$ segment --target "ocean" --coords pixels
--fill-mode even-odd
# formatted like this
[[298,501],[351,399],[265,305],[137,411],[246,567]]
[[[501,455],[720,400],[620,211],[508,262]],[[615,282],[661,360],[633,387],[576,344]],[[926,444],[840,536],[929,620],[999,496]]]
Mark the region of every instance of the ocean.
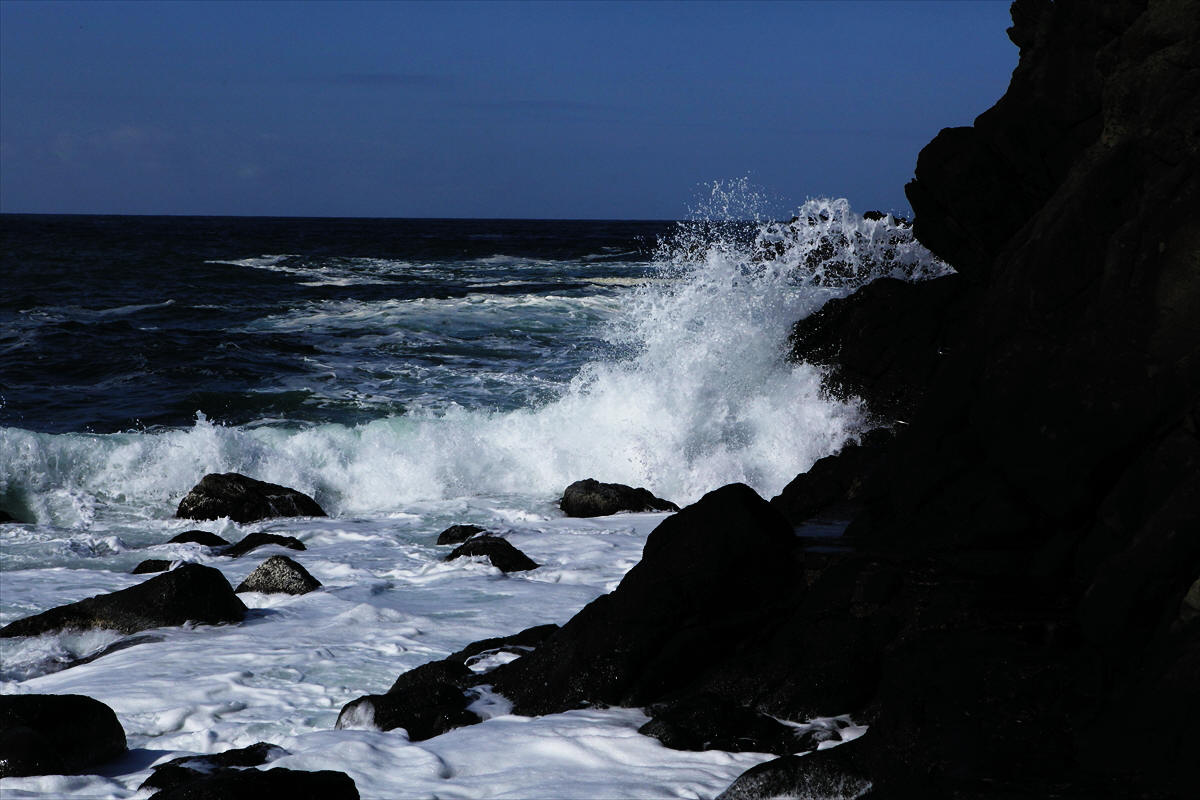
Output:
[[[130,751],[97,775],[4,779],[5,797],[133,797],[155,762],[269,741],[290,752],[271,766],[346,771],[365,797],[711,797],[769,754],[674,751],[636,731],[647,719],[639,709],[586,709],[534,719],[510,715],[501,696],[479,701],[488,721],[413,744],[402,731],[334,730],[341,705],[363,694],[384,692],[400,673],[482,639],[566,619],[619,582],[664,514],[626,514],[585,520],[564,518],[556,503],[566,485],[583,477],[644,487],[683,506],[724,483],[744,482],[769,499],[792,478],[864,431],[867,415],[858,400],[827,395],[819,367],[787,360],[790,326],[830,300],[884,274],[919,280],[947,270],[916,243],[904,223],[853,212],[845,200],[812,200],[787,221],[750,221],[703,214],[684,222],[220,218],[0,215],[0,508],[21,522],[0,525],[0,623],[142,581],[129,570],[148,557],[216,566],[235,585],[273,552],[293,556],[324,585],[306,596],[242,594],[252,613],[242,625],[155,630],[152,639],[67,667],[127,638],[106,630],[0,640],[0,693],[78,693],[111,705],[126,731]],[[209,472],[237,472],[310,493],[329,518],[199,522],[173,518],[179,499]],[[439,530],[470,522],[503,536],[542,566],[506,576],[482,559],[445,560]],[[234,541],[255,530],[297,536],[307,551],[264,548],[235,560],[168,538],[197,527]]]

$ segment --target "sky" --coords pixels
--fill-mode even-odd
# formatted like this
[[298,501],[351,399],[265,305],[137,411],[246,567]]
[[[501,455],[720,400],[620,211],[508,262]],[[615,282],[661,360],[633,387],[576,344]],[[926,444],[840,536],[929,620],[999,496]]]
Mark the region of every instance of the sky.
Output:
[[0,212],[396,217],[678,219],[700,210],[714,182],[749,186],[756,214],[780,216],[812,196],[848,197],[854,208],[908,212],[903,192],[921,148],[943,127],[967,125],[1003,94],[1019,54],[1007,38],[1008,3],[985,0],[938,2],[413,2],[4,2],[0,2]]

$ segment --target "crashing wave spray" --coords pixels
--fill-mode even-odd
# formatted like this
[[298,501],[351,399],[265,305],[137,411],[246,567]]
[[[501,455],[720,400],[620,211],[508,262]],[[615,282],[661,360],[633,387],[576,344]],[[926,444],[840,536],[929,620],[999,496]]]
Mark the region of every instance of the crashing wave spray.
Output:
[[791,326],[829,300],[885,274],[913,280],[939,275],[947,269],[912,239],[911,229],[889,217],[870,219],[852,213],[846,200],[812,200],[788,222],[750,222],[717,215],[682,224],[659,250],[660,279],[630,291],[605,334],[622,358],[588,363],[553,402],[515,411],[495,412],[460,408],[381,419],[354,426],[326,424],[301,429],[273,426],[221,427],[199,417],[191,429],[107,435],[52,435],[0,429],[0,495],[16,500],[40,520],[88,528],[99,509],[141,519],[164,515],[205,471],[238,471],[313,493],[333,514],[387,513],[415,502],[475,496],[515,496],[548,503],[571,481],[586,477],[643,486],[683,504],[722,484],[741,480],[768,497],[857,432],[863,418],[857,402],[831,399],[822,391],[820,371],[812,365],[788,362],[786,348]]

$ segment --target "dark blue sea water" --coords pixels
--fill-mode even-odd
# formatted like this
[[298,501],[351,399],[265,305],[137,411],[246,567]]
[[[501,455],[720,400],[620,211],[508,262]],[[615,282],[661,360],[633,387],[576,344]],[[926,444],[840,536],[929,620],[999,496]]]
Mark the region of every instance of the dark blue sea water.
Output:
[[[240,424],[265,419],[349,423],[404,411],[414,403],[454,402],[505,409],[546,399],[581,362],[596,355],[578,314],[520,327],[503,313],[523,299],[572,301],[611,292],[649,274],[657,242],[673,226],[655,222],[294,219],[182,217],[2,215],[0,227],[0,424],[40,431],[110,431],[190,424],[198,410],[219,423]],[[478,312],[458,327],[457,309],[498,301],[494,325]],[[510,370],[528,378],[520,388],[503,376]]]

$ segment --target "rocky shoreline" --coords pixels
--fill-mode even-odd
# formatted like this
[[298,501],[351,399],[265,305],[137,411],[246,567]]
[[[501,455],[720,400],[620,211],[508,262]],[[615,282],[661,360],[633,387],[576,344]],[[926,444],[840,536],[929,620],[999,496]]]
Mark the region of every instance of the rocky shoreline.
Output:
[[[481,721],[468,707],[484,690],[504,696],[518,714],[541,715],[590,706],[639,706],[652,717],[641,731],[676,749],[752,750],[782,756],[745,772],[721,797],[1181,797],[1200,780],[1200,496],[1200,3],[1017,0],[1009,35],[1022,51],[1009,91],[970,128],[946,129],[921,152],[909,191],[917,238],[958,272],[918,284],[879,279],[795,326],[792,357],[828,366],[828,391],[864,397],[880,429],[814,466],[769,501],[740,483],[718,488],[666,519],[647,539],[642,559],[615,588],[567,621],[481,642],[400,675],[386,694],[361,696],[342,709],[337,727],[404,728],[414,742]],[[217,569],[185,564],[134,587],[10,623],[0,636],[99,625],[129,633],[183,622],[236,623],[246,610]],[[43,713],[28,696],[0,696],[0,775],[85,770],[124,749],[124,736],[93,699],[50,695]],[[231,750],[225,762],[161,764],[156,796],[232,796],[321,783],[332,796],[358,796],[345,774],[249,770],[272,759],[269,744],[248,757]],[[313,500],[293,490],[236,475],[210,476],[180,503],[180,517],[252,520],[268,516],[325,514]],[[588,480],[569,486],[561,507],[574,515],[675,507],[645,490]],[[455,526],[438,539],[458,556],[485,556],[503,571],[537,569],[537,564],[484,528]],[[321,584],[292,559],[274,555],[238,591],[313,591]],[[78,714],[99,719],[91,760],[72,761],[71,719]],[[303,550],[297,539],[253,533],[240,543],[205,540],[233,558],[265,543]],[[518,657],[480,674],[465,665],[496,652]],[[846,528],[837,539],[804,535],[815,522]],[[842,720],[786,730],[775,720]],[[850,720],[870,727],[858,739],[842,735]]]

